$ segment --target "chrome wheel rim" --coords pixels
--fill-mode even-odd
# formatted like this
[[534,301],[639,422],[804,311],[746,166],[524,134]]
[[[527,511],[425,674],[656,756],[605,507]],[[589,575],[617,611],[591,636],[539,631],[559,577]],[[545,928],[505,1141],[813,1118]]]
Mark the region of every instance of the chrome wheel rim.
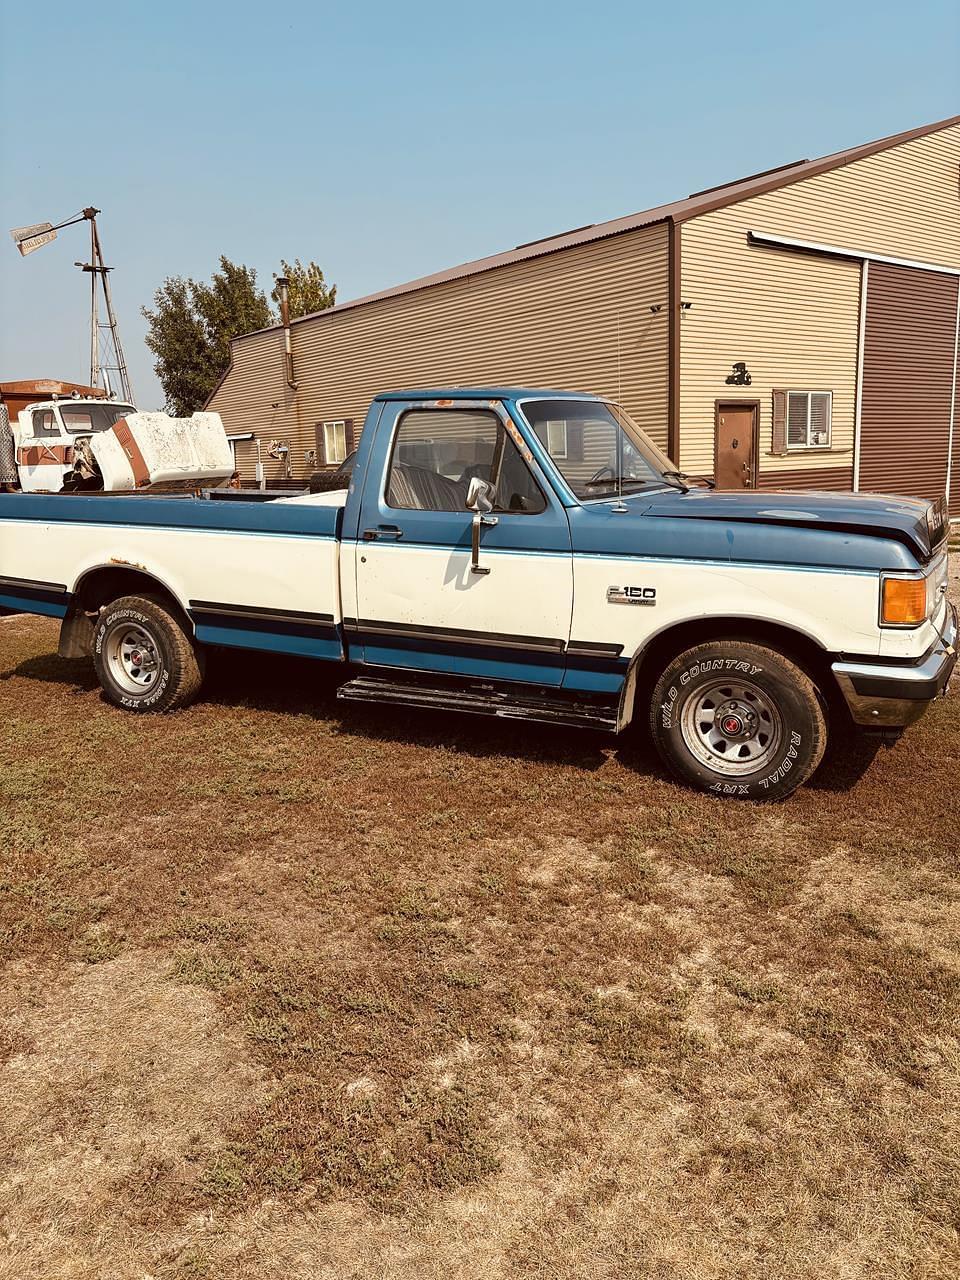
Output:
[[158,677],[161,665],[158,646],[155,638],[144,628],[138,625],[124,624],[116,628],[107,640],[106,653],[107,667],[114,681],[129,695],[142,696],[149,692]]
[[686,700],[681,717],[681,732],[686,746],[699,761],[715,772],[724,776],[740,776],[754,772],[772,760],[778,750],[783,734],[782,716],[776,704],[765,691],[751,681],[722,679],[693,691]]

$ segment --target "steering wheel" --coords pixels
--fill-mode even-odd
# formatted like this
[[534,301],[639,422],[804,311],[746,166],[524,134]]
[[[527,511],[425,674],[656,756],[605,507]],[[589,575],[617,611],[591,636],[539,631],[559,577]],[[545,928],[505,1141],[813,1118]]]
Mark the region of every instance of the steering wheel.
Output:
[[609,465],[601,468],[587,481],[587,484],[594,484],[608,479],[612,481],[616,480],[616,473],[613,466]]

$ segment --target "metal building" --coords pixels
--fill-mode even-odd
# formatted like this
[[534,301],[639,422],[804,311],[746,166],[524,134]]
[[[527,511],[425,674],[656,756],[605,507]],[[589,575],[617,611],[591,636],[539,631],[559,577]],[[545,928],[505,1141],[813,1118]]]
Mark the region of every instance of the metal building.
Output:
[[957,344],[960,309],[960,115],[823,158],[799,161],[633,215],[527,244],[301,318],[289,327],[294,377],[288,377],[282,326],[243,336],[233,343],[231,366],[207,403],[224,417],[246,480],[252,479],[259,450],[270,486],[302,480],[318,466],[333,466],[352,447],[372,396],[401,385],[509,382],[593,391],[616,397],[686,472],[714,475],[723,486],[855,488],[934,496],[948,491],[952,513],[960,516],[960,398],[957,386]]

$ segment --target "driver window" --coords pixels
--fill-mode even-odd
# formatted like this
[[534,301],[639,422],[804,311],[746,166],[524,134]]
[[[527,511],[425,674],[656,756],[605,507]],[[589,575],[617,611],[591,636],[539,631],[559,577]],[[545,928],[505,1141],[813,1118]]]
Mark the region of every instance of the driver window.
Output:
[[467,511],[466,500],[470,480],[477,476],[494,484],[497,492],[495,511],[533,513],[545,510],[545,498],[496,413],[480,410],[413,410],[403,415],[396,433],[387,486],[387,504],[393,508],[444,511]]
[[34,438],[43,437],[54,437],[59,436],[60,432],[52,410],[35,411],[32,416],[32,428]]

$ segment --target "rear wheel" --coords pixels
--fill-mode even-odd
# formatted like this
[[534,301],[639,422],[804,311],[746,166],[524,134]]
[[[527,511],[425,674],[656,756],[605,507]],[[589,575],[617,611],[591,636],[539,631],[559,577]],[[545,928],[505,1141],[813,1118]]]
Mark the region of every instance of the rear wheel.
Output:
[[202,676],[198,655],[191,641],[173,612],[163,601],[150,597],[129,596],[118,599],[102,609],[94,630],[94,661],[99,681],[107,698],[121,708],[138,713],[171,711],[189,705],[199,692]]
[[697,788],[718,794],[760,800],[782,800],[811,776],[821,761],[828,735],[820,696],[809,676],[794,662],[762,646],[733,640],[712,642],[689,649],[672,661],[657,682],[651,705],[651,731],[659,753],[674,773]]

